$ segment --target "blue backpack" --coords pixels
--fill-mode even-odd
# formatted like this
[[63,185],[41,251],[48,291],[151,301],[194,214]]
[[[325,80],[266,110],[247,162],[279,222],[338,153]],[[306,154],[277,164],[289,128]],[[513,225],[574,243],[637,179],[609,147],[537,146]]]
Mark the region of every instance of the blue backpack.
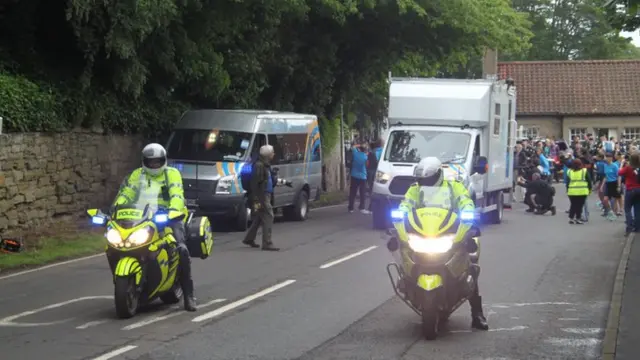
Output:
[[250,183],[253,170],[253,167],[255,163],[256,162],[252,160],[252,161],[247,163],[241,168],[240,175],[240,179],[242,188],[247,192],[251,191],[250,190]]

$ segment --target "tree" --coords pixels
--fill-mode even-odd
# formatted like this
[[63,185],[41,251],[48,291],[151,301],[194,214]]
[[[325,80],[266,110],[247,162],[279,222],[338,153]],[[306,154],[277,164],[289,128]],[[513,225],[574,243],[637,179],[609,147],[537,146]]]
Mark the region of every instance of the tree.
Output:
[[612,26],[620,30],[629,31],[637,30],[640,26],[640,0],[608,0],[604,2],[604,7],[606,10],[609,17],[609,21]]
[[615,28],[607,21],[608,16],[600,0],[516,0],[514,4],[515,8],[529,14],[533,33],[532,46],[529,52],[523,56],[511,57],[507,60],[570,60],[639,58],[639,52],[629,39],[620,36],[619,30]]
[[[489,47],[514,52],[527,50],[530,34],[526,18],[511,8],[509,0],[344,0],[168,0],[121,2],[89,0],[71,0],[64,2],[45,0],[18,1],[4,2],[4,17],[0,23],[0,61],[9,74],[23,74],[41,85],[53,85],[63,107],[59,115],[72,125],[99,123],[115,132],[160,131],[170,126],[181,111],[189,107],[242,108],[265,108],[317,113],[333,119],[342,100],[352,110],[376,118],[385,112],[386,75],[393,67],[427,73],[437,69],[456,68]],[[30,129],[48,129],[45,123]]]

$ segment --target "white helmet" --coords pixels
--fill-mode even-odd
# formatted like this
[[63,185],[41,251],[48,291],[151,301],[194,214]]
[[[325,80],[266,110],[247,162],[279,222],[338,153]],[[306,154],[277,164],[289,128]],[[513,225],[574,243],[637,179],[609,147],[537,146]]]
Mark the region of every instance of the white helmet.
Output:
[[143,170],[147,173],[152,176],[156,176],[162,173],[165,169],[167,165],[167,153],[165,149],[162,145],[155,143],[147,144],[142,151],[142,164]]
[[438,158],[434,157],[427,157],[420,160],[414,171],[414,175],[421,186],[437,186],[441,185],[443,181],[443,177],[442,164]]

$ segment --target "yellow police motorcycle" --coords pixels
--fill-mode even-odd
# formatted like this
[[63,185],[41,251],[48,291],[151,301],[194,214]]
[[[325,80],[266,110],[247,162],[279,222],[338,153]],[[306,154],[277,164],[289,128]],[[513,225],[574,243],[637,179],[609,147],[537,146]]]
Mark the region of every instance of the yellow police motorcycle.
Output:
[[145,202],[139,202],[123,206],[117,206],[110,216],[97,209],[91,209],[87,211],[94,225],[105,226],[107,230],[105,236],[107,241],[106,254],[109,261],[115,286],[114,295],[116,312],[119,318],[130,318],[135,315],[139,307],[150,303],[158,298],[166,304],[176,304],[182,299],[182,293],[178,273],[180,269],[179,253],[175,249],[176,241],[169,226],[172,222],[183,221],[187,217],[186,241],[191,257],[208,258],[212,248],[213,236],[208,218],[204,217],[194,217],[194,212],[185,213],[160,207],[156,204]]
[[440,325],[448,320],[450,315],[470,297],[476,289],[479,272],[479,241],[477,237],[466,238],[474,234],[479,235],[479,230],[474,227],[463,235],[456,233],[459,224],[472,225],[475,215],[473,210],[455,213],[452,208],[425,206],[406,212],[399,210],[393,210],[391,216],[394,228],[388,232],[390,236],[387,246],[397,262],[387,265],[387,271],[395,292],[404,302],[422,318],[422,328],[425,339],[433,340],[437,337]]

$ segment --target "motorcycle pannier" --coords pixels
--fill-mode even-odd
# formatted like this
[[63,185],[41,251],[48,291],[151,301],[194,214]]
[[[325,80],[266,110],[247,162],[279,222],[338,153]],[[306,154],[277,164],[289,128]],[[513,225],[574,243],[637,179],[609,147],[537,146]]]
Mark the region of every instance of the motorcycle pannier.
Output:
[[197,257],[205,260],[210,254],[212,250],[213,240],[213,235],[210,222],[207,217],[194,217],[187,225],[187,236],[186,243],[191,257]]

